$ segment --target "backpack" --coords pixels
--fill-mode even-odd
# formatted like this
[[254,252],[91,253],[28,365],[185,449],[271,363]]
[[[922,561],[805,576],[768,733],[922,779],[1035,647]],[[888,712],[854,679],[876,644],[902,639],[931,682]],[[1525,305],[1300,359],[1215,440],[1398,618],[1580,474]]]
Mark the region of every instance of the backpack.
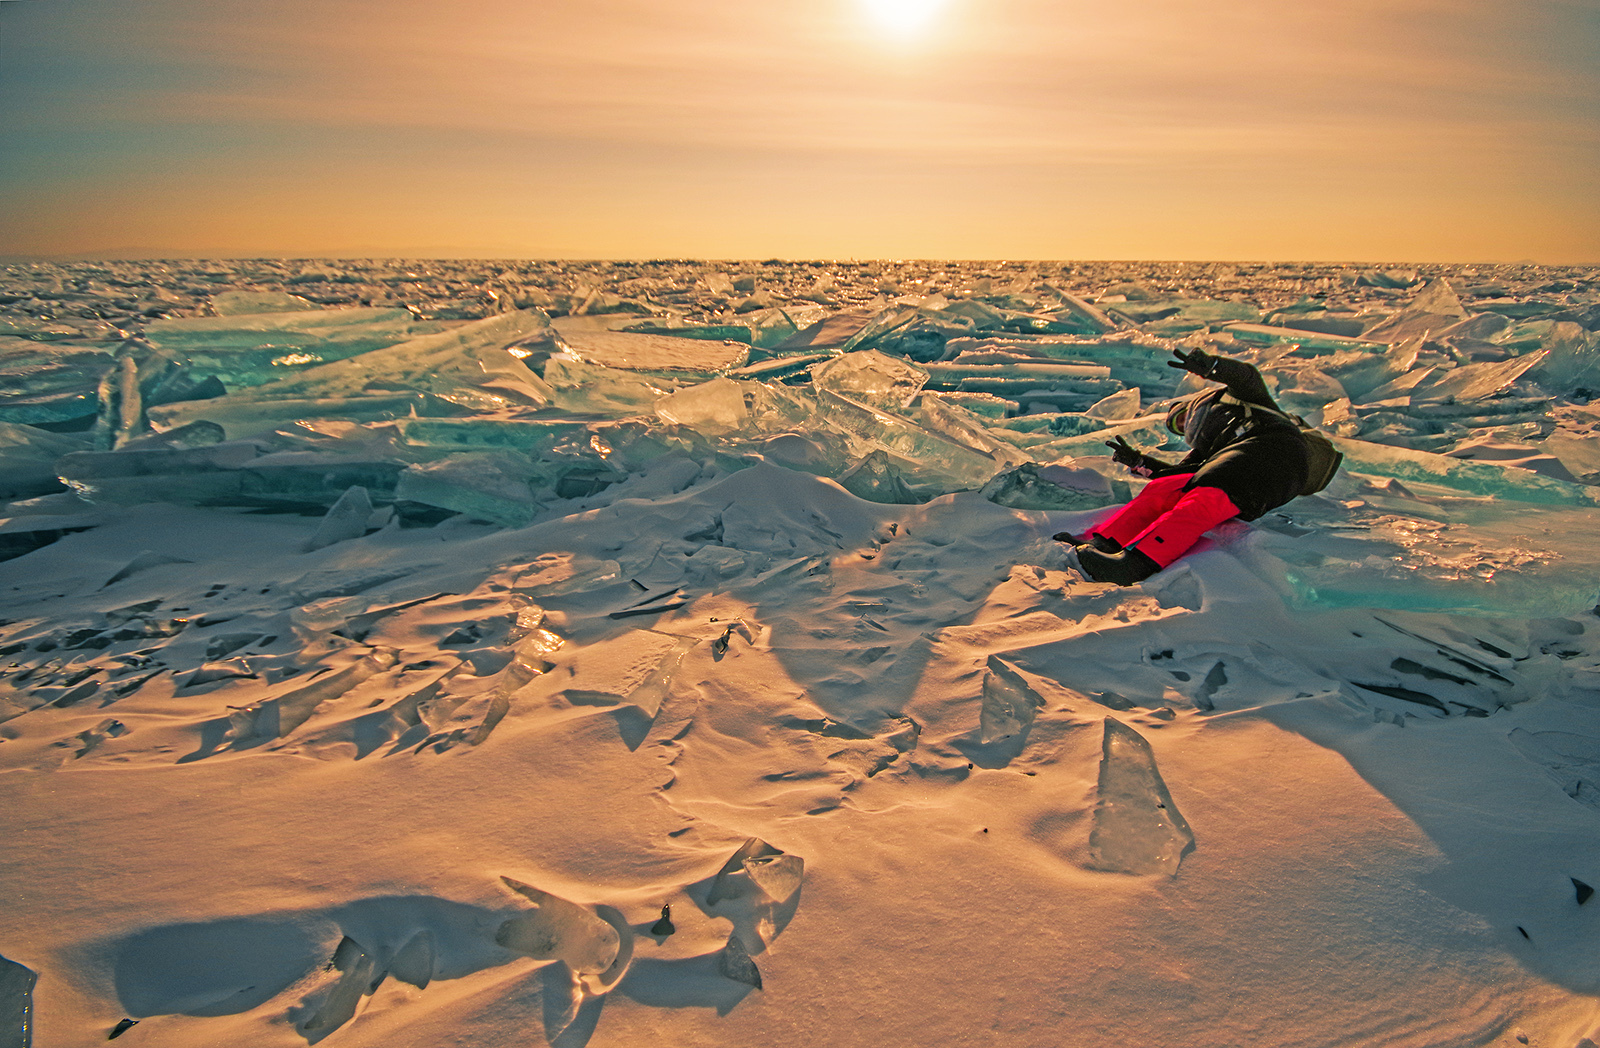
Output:
[[1308,471],[1307,479],[1299,494],[1303,496],[1319,493],[1329,485],[1342,463],[1343,455],[1327,436],[1309,425],[1299,416],[1245,401],[1225,393],[1220,399],[1226,403],[1242,406],[1245,410],[1247,418],[1255,411],[1261,411],[1291,421],[1297,426],[1306,448]]

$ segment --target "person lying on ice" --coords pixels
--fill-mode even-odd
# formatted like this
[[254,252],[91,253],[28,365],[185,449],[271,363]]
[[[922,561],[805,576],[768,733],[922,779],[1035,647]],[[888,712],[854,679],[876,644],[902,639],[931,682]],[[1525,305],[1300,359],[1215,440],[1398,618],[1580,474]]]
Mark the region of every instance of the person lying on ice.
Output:
[[1120,437],[1108,442],[1115,461],[1152,480],[1132,501],[1081,537],[1063,531],[1054,538],[1073,544],[1081,569],[1093,580],[1126,586],[1138,583],[1169,566],[1191,548],[1204,532],[1233,517],[1251,521],[1297,497],[1307,482],[1308,454],[1299,426],[1278,408],[1259,372],[1253,365],[1198,350],[1177,352],[1169,365],[1225,385],[1178,399],[1169,410],[1167,428],[1183,437],[1192,450],[1177,464],[1167,464],[1135,448]]

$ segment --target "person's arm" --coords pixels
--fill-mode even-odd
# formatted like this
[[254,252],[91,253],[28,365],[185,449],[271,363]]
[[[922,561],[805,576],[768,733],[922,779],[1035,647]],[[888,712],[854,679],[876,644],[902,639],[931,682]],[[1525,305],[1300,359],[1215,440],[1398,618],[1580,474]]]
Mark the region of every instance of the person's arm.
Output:
[[1196,453],[1192,451],[1179,464],[1170,464],[1135,447],[1119,436],[1110,441],[1106,441],[1106,445],[1111,448],[1113,461],[1125,466],[1135,473],[1148,478],[1158,477],[1180,472],[1192,472],[1195,467],[1189,461]]
[[1231,395],[1239,400],[1263,406],[1281,412],[1257,368],[1246,362],[1215,355],[1198,349],[1187,352],[1173,350],[1177,360],[1167,362],[1169,366],[1185,370],[1209,380],[1223,383]]

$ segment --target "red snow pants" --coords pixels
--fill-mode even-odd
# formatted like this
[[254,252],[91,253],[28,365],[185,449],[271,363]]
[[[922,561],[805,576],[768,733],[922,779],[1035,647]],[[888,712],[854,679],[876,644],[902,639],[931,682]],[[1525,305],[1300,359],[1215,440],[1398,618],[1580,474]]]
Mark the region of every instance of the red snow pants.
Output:
[[1095,526],[1090,530],[1125,546],[1138,549],[1164,569],[1192,547],[1204,532],[1237,515],[1240,510],[1221,489],[1205,486],[1184,490],[1194,474],[1175,474],[1153,480],[1131,501],[1104,523]]

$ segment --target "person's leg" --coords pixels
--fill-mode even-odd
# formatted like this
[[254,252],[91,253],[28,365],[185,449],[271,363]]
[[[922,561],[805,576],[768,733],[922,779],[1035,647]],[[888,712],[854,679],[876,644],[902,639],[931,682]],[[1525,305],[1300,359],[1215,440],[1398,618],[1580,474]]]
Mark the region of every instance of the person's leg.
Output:
[[1080,566],[1093,580],[1133,586],[1168,566],[1191,548],[1205,531],[1237,515],[1238,509],[1227,495],[1217,488],[1198,487],[1183,493],[1170,510],[1162,514],[1128,542],[1122,552],[1107,554],[1091,547],[1079,547],[1077,553]]
[[1119,547],[1125,547],[1142,532],[1149,528],[1159,517],[1173,509],[1184,495],[1184,488],[1193,474],[1178,474],[1155,479],[1149,482],[1139,494],[1109,519],[1089,529],[1085,537],[1091,539],[1098,535],[1115,542]]

